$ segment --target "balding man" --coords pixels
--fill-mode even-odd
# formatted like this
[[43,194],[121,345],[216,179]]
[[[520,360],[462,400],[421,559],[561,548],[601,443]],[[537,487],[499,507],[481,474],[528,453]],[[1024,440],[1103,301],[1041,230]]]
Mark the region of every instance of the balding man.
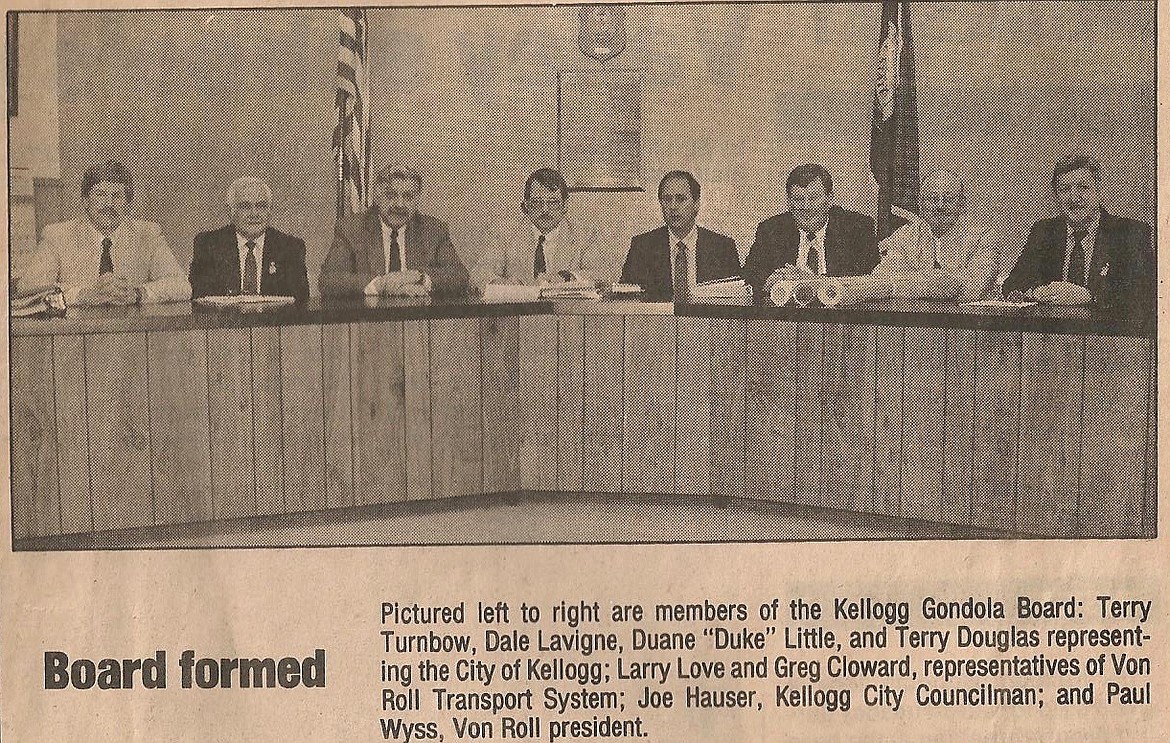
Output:
[[226,194],[232,223],[216,230],[202,233],[195,237],[190,276],[193,297],[235,295],[291,296],[300,304],[308,299],[309,291],[305,259],[306,249],[302,240],[273,229],[270,225],[272,193],[266,182],[258,178],[244,177],[234,182]]
[[882,262],[875,273],[923,272],[940,270],[957,278],[962,286],[961,301],[975,301],[991,296],[998,264],[997,251],[1000,240],[991,226],[979,224],[970,218],[967,211],[965,185],[953,171],[941,169],[931,173],[924,181],[921,188],[919,217],[903,225],[881,242]]

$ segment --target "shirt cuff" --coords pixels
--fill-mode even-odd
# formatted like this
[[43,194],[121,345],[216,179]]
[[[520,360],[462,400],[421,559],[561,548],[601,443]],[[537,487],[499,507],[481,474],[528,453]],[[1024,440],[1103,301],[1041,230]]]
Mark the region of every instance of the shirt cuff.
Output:
[[72,288],[61,287],[63,291],[65,302],[67,306],[73,306],[77,305],[78,299],[80,292],[80,287],[70,287]]
[[376,296],[380,293],[378,284],[380,283],[380,277],[374,277],[364,288],[363,293],[367,296]]
[[144,305],[150,303],[154,303],[158,301],[157,297],[150,284],[148,283],[143,285],[140,287],[141,293],[141,299],[140,303]]
[[431,278],[427,273],[422,273],[423,279],[421,283],[424,288],[427,292],[431,292],[433,289],[433,283]]

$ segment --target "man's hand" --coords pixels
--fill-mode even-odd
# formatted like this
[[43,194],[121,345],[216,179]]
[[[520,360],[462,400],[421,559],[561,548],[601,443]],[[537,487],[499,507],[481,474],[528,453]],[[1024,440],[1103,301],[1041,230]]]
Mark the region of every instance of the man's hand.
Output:
[[1036,287],[1031,292],[1032,298],[1039,302],[1052,305],[1069,306],[1088,305],[1092,300],[1092,296],[1088,289],[1079,285],[1063,281],[1056,281],[1043,286]]
[[418,270],[406,270],[387,273],[382,278],[383,293],[387,293],[390,289],[403,286],[421,284],[423,280],[423,275]]
[[137,301],[137,289],[131,285],[126,277],[119,274],[107,273],[99,276],[94,283],[81,289],[78,294],[77,304],[93,306],[106,305],[126,306],[133,304]]
[[798,281],[817,277],[817,274],[805,268],[799,268],[793,265],[789,264],[776,269],[768,278],[765,283],[764,288],[765,292],[770,293],[777,282],[782,281]]

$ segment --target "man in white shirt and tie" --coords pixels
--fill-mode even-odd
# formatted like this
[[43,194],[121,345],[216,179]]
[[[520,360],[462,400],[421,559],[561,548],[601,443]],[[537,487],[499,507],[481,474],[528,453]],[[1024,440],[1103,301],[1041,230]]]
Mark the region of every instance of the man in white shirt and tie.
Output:
[[595,281],[600,262],[596,233],[584,231],[567,218],[568,187],[562,175],[553,168],[541,168],[530,175],[525,183],[521,208],[524,215],[511,217],[490,230],[485,246],[472,273],[474,283],[481,292],[489,284],[531,285],[559,283],[568,280]]
[[190,285],[157,224],[128,217],[133,195],[132,177],[121,162],[109,161],[88,169],[81,183],[85,217],[46,226],[37,249],[20,279],[22,290],[54,285],[62,288],[67,305],[128,305],[189,300],[191,296]]

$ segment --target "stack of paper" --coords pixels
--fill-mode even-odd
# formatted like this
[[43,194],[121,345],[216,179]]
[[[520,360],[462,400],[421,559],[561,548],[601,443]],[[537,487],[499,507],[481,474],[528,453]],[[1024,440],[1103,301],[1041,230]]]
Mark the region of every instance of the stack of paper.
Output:
[[195,300],[196,303],[205,306],[218,308],[238,306],[279,306],[293,304],[296,298],[289,296],[247,295],[224,295],[222,296],[206,296]]
[[736,299],[750,296],[751,290],[740,277],[732,277],[711,281],[701,282],[689,290],[689,296],[690,300],[701,299]]
[[594,283],[590,281],[573,280],[555,284],[545,285],[540,288],[540,297],[544,299],[600,299],[600,295]]
[[867,276],[828,278],[818,284],[818,298],[825,307],[849,306],[893,297],[894,286],[891,282],[881,277]]

